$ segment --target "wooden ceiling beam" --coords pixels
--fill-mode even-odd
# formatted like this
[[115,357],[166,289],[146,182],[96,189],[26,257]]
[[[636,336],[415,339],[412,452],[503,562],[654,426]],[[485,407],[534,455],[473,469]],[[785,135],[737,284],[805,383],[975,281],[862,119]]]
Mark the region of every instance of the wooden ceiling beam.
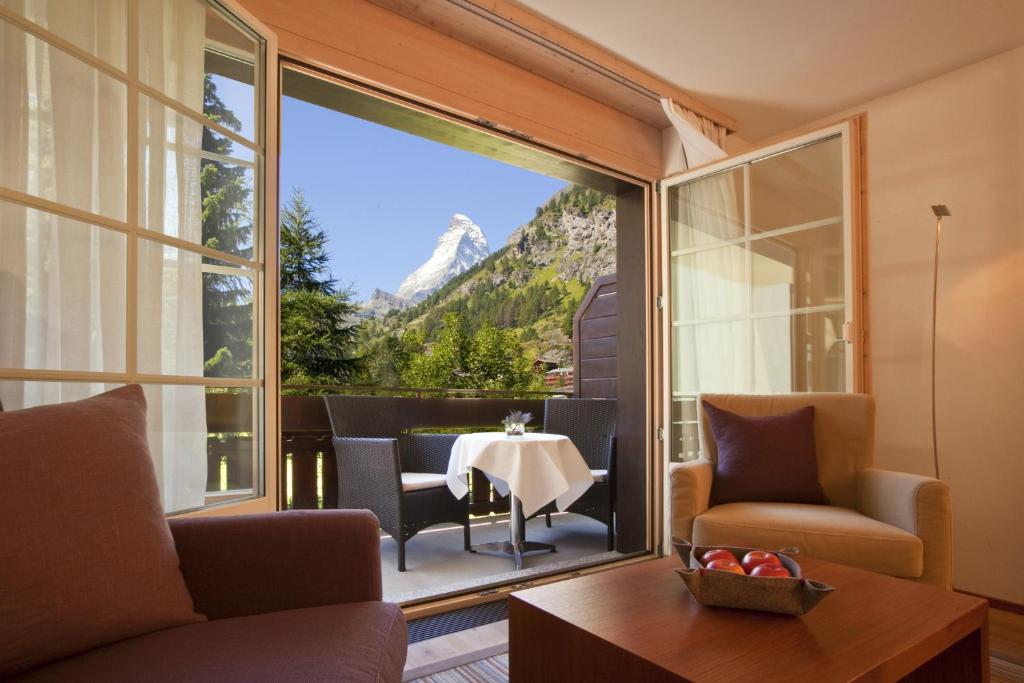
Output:
[[697,99],[676,85],[650,73],[589,40],[510,0],[370,0],[377,5],[573,90],[604,103],[659,128],[667,127],[668,123],[659,103],[659,97],[666,97],[732,131],[738,126],[735,119]]

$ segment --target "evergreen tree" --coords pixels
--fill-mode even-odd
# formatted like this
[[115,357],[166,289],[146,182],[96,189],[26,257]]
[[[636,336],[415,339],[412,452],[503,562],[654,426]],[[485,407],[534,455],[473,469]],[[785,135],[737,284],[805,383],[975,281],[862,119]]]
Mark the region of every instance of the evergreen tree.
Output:
[[292,196],[281,212],[281,241],[280,274],[282,291],[318,291],[328,295],[334,295],[336,282],[328,273],[329,256],[326,249],[327,236],[306,200],[302,188],[293,188]]
[[[252,280],[247,277],[208,272],[203,274],[204,374],[208,376],[248,376],[252,369]],[[246,257],[252,256],[252,233],[251,188],[247,180],[245,168],[205,158],[201,160],[200,181],[202,196],[202,232],[204,244],[211,248]],[[236,131],[241,129],[241,123],[219,97],[211,77],[207,75],[204,84],[204,114],[211,120]],[[202,149],[229,157],[233,150],[233,141],[204,127],[202,137]]]
[[281,213],[281,360],[283,384],[340,384],[350,381],[362,365],[354,351],[358,340],[357,306],[351,301],[352,293],[349,289],[338,290],[328,270],[327,236],[300,189],[295,189]]

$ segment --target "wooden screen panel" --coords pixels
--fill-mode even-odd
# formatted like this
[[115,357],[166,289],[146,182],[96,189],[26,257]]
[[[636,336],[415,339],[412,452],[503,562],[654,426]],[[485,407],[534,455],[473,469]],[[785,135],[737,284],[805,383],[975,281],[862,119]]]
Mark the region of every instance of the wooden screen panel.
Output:
[[584,298],[574,317],[573,326],[574,354],[574,395],[580,398],[617,398],[618,356],[618,326],[617,279],[615,273],[597,278]]

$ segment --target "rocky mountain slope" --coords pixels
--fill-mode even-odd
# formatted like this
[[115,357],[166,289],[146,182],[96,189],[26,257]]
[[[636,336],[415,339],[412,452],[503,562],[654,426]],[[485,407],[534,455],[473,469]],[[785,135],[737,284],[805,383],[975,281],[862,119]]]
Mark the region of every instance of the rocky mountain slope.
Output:
[[421,327],[429,339],[439,330],[445,312],[457,312],[472,331],[487,321],[498,327],[518,330],[524,354],[531,360],[539,359],[562,366],[571,365],[571,319],[594,278],[616,270],[615,197],[579,186],[570,186],[551,197],[538,211],[534,219],[514,231],[503,247],[454,277],[410,308],[392,311],[366,328],[367,340],[400,333],[411,326]]
[[390,312],[404,310],[414,305],[414,302],[408,300],[375,287],[370,297],[362,306],[361,313],[363,317],[377,317],[385,315]]
[[487,257],[490,252],[489,246],[482,230],[469,218],[462,214],[455,214],[451,219],[446,230],[438,239],[437,245],[429,259],[404,279],[396,293],[397,298],[415,303],[421,301],[440,288],[454,277],[465,272]]

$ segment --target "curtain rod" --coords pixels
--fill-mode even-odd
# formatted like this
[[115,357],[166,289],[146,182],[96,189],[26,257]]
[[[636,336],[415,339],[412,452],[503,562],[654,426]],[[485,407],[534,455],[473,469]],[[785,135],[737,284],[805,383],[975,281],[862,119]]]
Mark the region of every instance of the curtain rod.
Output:
[[662,95],[618,73],[543,36],[521,26],[491,11],[477,5],[471,0],[446,0],[451,4],[470,12],[504,29],[512,32],[560,55],[582,66],[622,85],[649,99],[660,101]]

